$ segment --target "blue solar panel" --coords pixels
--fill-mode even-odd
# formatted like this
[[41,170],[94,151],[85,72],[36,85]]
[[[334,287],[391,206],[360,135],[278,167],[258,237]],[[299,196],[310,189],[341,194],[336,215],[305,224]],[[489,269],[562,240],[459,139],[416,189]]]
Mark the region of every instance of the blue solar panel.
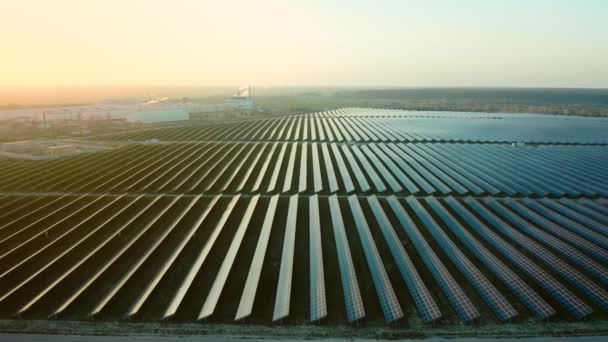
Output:
[[491,308],[497,317],[503,321],[510,319],[516,316],[517,312],[506,299],[469,259],[465,256],[445,233],[421,204],[413,197],[407,197],[407,202],[437,242],[441,248],[464,275],[478,292],[483,299]]
[[290,197],[288,211],[281,257],[281,262],[273,315],[273,321],[281,320],[289,315],[291,298],[291,293],[293,270],[293,264],[295,249],[295,241],[297,221],[298,196],[297,194]]
[[[395,163],[380,150],[376,144],[374,144],[369,146],[370,149],[385,163],[387,168],[392,171],[399,180],[407,189],[410,193],[415,194],[419,192],[419,188],[403,173]],[[391,186],[394,192],[396,189]],[[399,191],[402,189],[397,190]]]
[[[559,202],[560,204],[573,210],[579,213],[588,220],[584,222],[589,222],[589,223],[596,222],[608,226],[608,216],[604,215],[599,212],[592,209],[581,204],[577,201],[569,199],[561,199]],[[602,229],[603,235],[608,235],[608,229]],[[598,228],[602,226],[594,223],[591,225]]]
[[376,197],[373,195],[367,198],[368,202],[391,253],[404,280],[413,298],[417,308],[424,322],[430,322],[441,317],[441,313],[435,301],[415,268],[413,264],[399,240],[399,238]]
[[[534,280],[541,287],[547,291],[550,295],[578,318],[582,318],[592,312],[591,308],[572,293],[552,276],[537,265],[531,260],[508,243],[501,237],[494,232],[478,219],[461,204],[453,198],[447,198],[446,202],[473,230],[520,269]],[[487,210],[477,202],[470,201],[469,205],[477,211]],[[499,218],[486,215],[493,225],[504,224]]]
[[350,195],[348,200],[354,219],[355,225],[357,229],[363,249],[372,278],[386,321],[391,322],[399,320],[403,317],[403,313],[395,294],[387,274],[368,226],[364,215],[359,203],[356,195]]
[[279,195],[275,195],[270,199],[255,251],[241,298],[235,317],[235,320],[241,320],[251,315],[261,273],[271,232],[272,227],[279,198]]
[[433,187],[438,190],[444,194],[448,194],[454,190],[451,189],[440,180],[432,174],[417,161],[409,154],[401,148],[401,144],[388,144],[388,147],[392,149],[399,157],[403,159],[409,164],[429,182],[432,183]]
[[479,313],[470,300],[433,251],[410,217],[400,204],[396,197],[392,196],[387,198],[388,203],[398,219],[402,227],[418,252],[452,305],[454,309],[462,321],[469,322],[479,317]]
[[364,172],[361,170],[349,148],[345,145],[342,145],[341,148],[348,162],[359,185],[362,192],[368,192],[371,188],[364,175]]
[[[406,162],[401,158],[392,150],[388,148],[385,144],[379,146],[382,151],[391,158],[407,176],[411,177],[416,184],[416,187],[421,187],[427,194],[431,194],[435,192],[435,188],[431,185],[417,172]],[[415,194],[414,192],[411,193]]]
[[608,206],[605,201],[601,201],[601,199],[594,201],[587,199],[580,199],[579,202],[581,203],[585,206],[591,209],[596,211],[601,214],[605,216],[608,216]]
[[323,190],[323,183],[321,173],[321,169],[318,150],[318,146],[321,144],[311,144],[312,163],[313,175],[313,187],[315,194]]
[[374,186],[378,192],[385,192],[386,188],[380,177],[373,168],[366,158],[357,145],[352,145],[351,148],[360,164],[361,164],[374,185]]
[[[598,265],[594,265],[595,262],[568,244],[560,240],[564,240],[576,246],[603,261],[608,260],[608,252],[600,247],[588,241],[534,212],[517,201],[510,199],[505,199],[504,202],[521,216],[534,223],[539,227],[545,229],[546,233],[528,224],[524,221],[516,219],[515,216],[511,216],[512,222],[529,235],[546,244],[565,256],[575,263],[583,267],[588,268],[595,274],[606,281],[608,274],[604,268]],[[555,234],[555,236],[551,235],[547,233]],[[554,236],[562,238],[558,239]]]
[[415,159],[420,162],[431,172],[438,178],[440,179],[454,191],[460,194],[464,194],[469,193],[469,190],[464,187],[456,181],[445,172],[440,169],[419,154],[416,150],[415,144],[400,144],[399,147]]
[[527,200],[523,202],[535,211],[547,218],[559,224],[564,227],[606,249],[608,249],[608,237],[573,221],[560,214],[553,211],[536,202]]
[[328,148],[327,149],[327,144],[323,143],[321,146],[326,173],[328,178],[329,186],[329,191],[333,193],[339,190],[338,182],[337,179]]
[[310,258],[309,262],[310,266],[310,320],[314,322],[322,319],[327,316],[327,309],[324,274],[322,244],[318,197],[316,194],[309,198],[309,242]]
[[444,173],[451,178],[447,178],[456,184],[460,185],[461,184],[469,190],[475,194],[480,194],[485,191],[477,185],[472,182],[469,178],[463,176],[452,168],[445,165],[445,163],[441,160],[436,158],[431,154],[427,153],[425,149],[420,148],[419,144],[410,144],[409,147],[418,154]]
[[[458,180],[462,182],[469,180],[473,182],[478,185],[482,188],[489,193],[493,195],[499,194],[502,191],[497,188],[491,184],[480,177],[474,171],[476,170],[469,170],[462,166],[454,162],[445,156],[437,152],[430,147],[425,144],[418,144],[417,146],[421,151],[425,151],[429,155],[435,157],[435,158],[448,166],[447,170],[453,169],[463,176],[459,176]],[[439,144],[439,149],[441,146]]]
[[201,320],[212,315],[214,312],[237,255],[254,212],[260,195],[252,197],[245,211],[242,215],[241,221],[234,236],[213,283],[197,319]]
[[[289,158],[288,162],[282,190],[283,193],[288,192],[292,189],[292,183],[293,175],[295,167],[295,162],[298,144],[296,143],[290,143],[290,151]],[[280,165],[277,163],[277,167]],[[277,171],[277,174],[281,171]]]
[[[427,202],[455,236],[487,267],[523,302],[534,315],[542,319],[549,317],[555,314],[555,310],[506,265],[491,252],[470,233],[451,215],[447,209],[443,207],[437,199],[431,197],[426,199]],[[449,197],[447,201],[455,202],[454,197]]]
[[350,322],[356,321],[363,318],[365,315],[362,299],[357,280],[346,234],[338,200],[337,195],[333,195],[328,198],[337,253],[340,272],[341,280],[345,303],[347,316],[347,320]]
[[[527,236],[519,232],[510,226],[506,226],[504,230],[506,235],[553,268],[558,269],[561,274],[574,285],[580,288],[595,301],[604,304],[608,309],[608,293],[589,280],[574,268],[564,262],[556,256]],[[605,279],[605,269],[588,258],[584,259],[584,256],[566,244],[551,236],[533,227],[515,213],[510,210],[503,205],[494,200],[487,200],[486,204],[512,223],[529,235],[535,236],[565,255],[571,260],[579,264],[583,264],[588,271],[595,274],[603,280]]]
[[355,188],[351,178],[348,172],[346,165],[336,144],[331,144],[332,151],[340,172],[341,179],[344,185],[344,189],[347,194],[355,190]]

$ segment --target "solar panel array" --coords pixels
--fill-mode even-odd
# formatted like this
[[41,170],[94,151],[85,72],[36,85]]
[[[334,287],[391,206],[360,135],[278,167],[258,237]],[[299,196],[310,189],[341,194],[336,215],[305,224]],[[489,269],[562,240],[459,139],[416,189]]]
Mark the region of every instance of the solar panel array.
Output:
[[[0,318],[42,319],[50,316],[65,319],[197,321],[203,324],[242,321],[265,324],[387,323],[392,325],[521,322],[533,318],[567,320],[602,318],[608,311],[608,144],[604,131],[607,120],[531,115],[402,111],[383,109],[346,108],[319,113],[215,123],[179,125],[93,137],[113,147],[103,152],[50,160],[31,161],[0,159]],[[586,128],[586,135],[574,132],[578,126]]]
[[270,194],[282,193],[327,194],[375,193],[409,195],[478,195],[541,196],[607,196],[608,190],[605,175],[608,171],[608,152],[604,146],[556,146],[532,148],[513,148],[509,145],[485,144],[405,144],[247,143],[172,143],[157,145],[132,144],[105,152],[64,159],[29,162],[0,161],[0,165],[7,164],[0,171],[0,191],[8,192],[151,193],[227,194],[231,193]]
[[168,141],[308,141],[345,142],[349,141],[366,142],[506,142],[516,141],[534,143],[559,144],[608,144],[608,139],[604,133],[608,128],[608,122],[602,119],[594,118],[520,114],[425,112],[379,109],[355,108],[343,108],[331,111],[257,120],[246,120],[233,122],[207,123],[194,127],[190,124],[181,126],[158,129],[143,129],[139,131],[99,136],[100,140],[130,141],[156,139]]

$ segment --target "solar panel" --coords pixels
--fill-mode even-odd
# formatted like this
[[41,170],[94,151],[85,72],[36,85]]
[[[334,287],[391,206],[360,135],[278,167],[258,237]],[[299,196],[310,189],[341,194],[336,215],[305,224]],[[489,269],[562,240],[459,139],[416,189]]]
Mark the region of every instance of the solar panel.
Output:
[[293,262],[295,249],[295,240],[297,220],[298,195],[294,195],[290,197],[283,245],[277,290],[273,315],[273,321],[281,320],[289,315],[290,307],[293,266]]
[[291,137],[291,133],[293,129],[296,122],[297,121],[293,118],[290,118],[288,119],[290,123],[289,126],[289,128],[286,133],[284,139],[285,140],[290,140]]
[[362,244],[368,267],[372,276],[372,278],[386,321],[391,322],[397,321],[403,317],[403,313],[395,294],[387,274],[368,226],[364,215],[359,203],[356,195],[350,195],[348,200],[357,230]]
[[561,226],[583,237],[608,250],[608,237],[573,221],[564,216],[553,211],[536,202],[528,200],[522,201],[529,207],[538,213],[551,220],[557,223]]
[[[103,195],[95,197],[93,201],[89,201],[83,205],[71,209],[75,209],[68,212],[64,212],[59,221],[49,220],[50,221],[55,221],[46,226],[42,229],[32,229],[38,232],[30,232],[32,235],[20,238],[16,241],[17,245],[10,248],[5,248],[8,250],[0,252],[0,259],[4,258],[7,255],[22,247],[39,236],[46,235],[48,236],[48,232],[52,229],[91,206],[104,197]],[[87,194],[81,196],[75,197],[77,198],[66,205],[46,215],[42,218],[31,223],[22,228],[18,229],[11,234],[3,238],[0,243],[2,243],[23,232],[30,228],[34,227],[35,228],[36,224],[60,212],[68,206],[82,199],[87,199]]]
[[240,183],[239,184],[236,189],[236,192],[241,192],[258,163],[263,153],[266,149],[268,145],[267,143],[264,143],[250,164],[249,168],[243,176]]
[[365,177],[363,172],[358,165],[353,155],[350,151],[346,145],[342,145],[341,148],[357,180],[359,185],[362,192],[366,192],[370,190],[370,186]]
[[[603,261],[608,260],[608,251],[607,251],[588,241],[534,212],[520,203],[507,198],[504,202],[512,209],[526,219],[536,224],[536,226],[543,228],[546,231],[542,231],[530,225],[513,215],[508,218],[518,227],[528,235],[533,237],[551,247],[575,263],[585,268],[596,271],[600,279],[608,279],[606,270],[584,255],[564,241],[568,242],[576,246]],[[561,240],[555,237],[560,236]]]
[[[24,230],[29,228],[34,225],[47,219],[52,215],[68,207],[79,200],[86,195],[81,195],[72,200],[67,203],[60,206],[60,207],[53,210],[49,213],[34,221],[21,228],[16,232],[4,238],[1,242]],[[0,226],[0,231],[14,225],[19,222],[29,217],[33,217],[31,215],[63,199],[68,198],[69,194],[65,194],[55,199],[48,203],[33,210],[27,212],[23,215],[17,218],[10,222],[5,224],[1,228]]]
[[273,223],[277,206],[279,195],[274,195],[270,200],[260,234],[244,288],[235,318],[237,321],[250,316],[252,311],[255,298],[266,252]]
[[[276,163],[267,188],[267,192],[271,192],[275,190],[276,185],[281,167],[284,158],[286,147],[290,144],[284,143],[280,143],[281,147],[280,151],[277,158]],[[261,172],[265,171],[272,158],[272,153],[274,149],[279,143],[275,143],[261,171],[256,182],[256,184],[261,184],[263,178],[265,174]]]
[[291,150],[286,172],[283,189],[282,192],[287,192],[291,190],[292,179],[293,175],[294,168],[297,149],[297,143],[290,144],[291,146]]
[[243,214],[242,219],[239,225],[228,250],[227,254],[225,255],[221,266],[199,314],[197,319],[200,320],[211,316],[214,312],[228,276],[236,258],[239,249],[258,201],[260,195],[256,195],[251,198],[247,208]]
[[[376,144],[374,144],[369,146],[370,149],[385,163],[387,168],[392,171],[399,180],[407,189],[410,193],[415,194],[419,192],[419,188],[402,172],[397,165],[378,148]],[[387,172],[386,168],[382,167],[384,169],[383,174]],[[392,185],[393,191],[396,191]],[[398,190],[401,191],[402,189]]]
[[479,317],[479,313],[473,304],[431,248],[410,217],[398,201],[395,196],[388,196],[387,201],[398,219],[403,229],[416,248],[426,266],[427,266],[452,305],[454,309],[462,321],[467,322],[471,321]]
[[445,233],[421,204],[415,198],[410,196],[406,200],[409,205],[437,242],[443,251],[447,254],[450,259],[465,276],[480,295],[484,301],[488,304],[498,318],[502,321],[508,320],[516,316],[517,312],[507,300],[468,258],[463,254],[449,237]]
[[382,176],[382,177],[387,183],[391,188],[392,192],[399,192],[403,190],[401,186],[395,179],[393,176],[380,161],[368,147],[369,146],[362,146],[361,149],[369,159],[376,167]]
[[304,117],[306,118],[303,118],[303,134],[302,139],[303,141],[307,141],[308,139],[308,118]]
[[306,142],[302,143],[302,148],[300,158],[300,168],[299,181],[298,192],[305,192],[307,189],[307,150],[308,144],[309,143]]
[[314,192],[316,193],[323,190],[323,184],[321,174],[321,170],[318,152],[318,144],[311,144],[312,159],[313,177]]
[[344,141],[344,138],[338,127],[335,122],[335,119],[331,118],[329,118],[328,121],[331,128],[333,129],[335,137],[335,141],[339,141],[340,142]]
[[346,234],[338,200],[337,195],[333,195],[328,198],[337,253],[342,286],[346,308],[347,320],[353,322],[363,318],[365,315],[362,299],[357,280]]
[[[112,234],[99,244],[85,256],[60,275],[56,277],[52,283],[46,287],[20,309],[19,312],[24,312],[49,292],[58,284],[98,251],[115,237],[119,235],[125,228],[138,218],[154,204],[160,197],[157,196],[125,223],[116,229]],[[117,216],[136,201],[140,199],[144,195],[139,195],[134,201],[92,230],[77,242],[47,263],[47,264],[40,268],[34,273],[14,287],[0,298],[0,302],[22,286],[26,284],[63,257],[101,228],[113,220]],[[80,288],[77,293],[80,294],[93,281],[91,280]]]
[[184,171],[191,169],[192,165],[201,164],[200,160],[208,154],[211,149],[207,148],[211,145],[208,143],[199,144],[199,149],[195,153],[199,155],[193,159],[186,164],[182,166],[180,164],[178,171],[173,173],[171,177],[165,178],[159,178],[158,181],[163,180],[165,181],[156,187],[157,191],[162,191],[171,183],[177,179],[188,179],[188,177],[183,175]]
[[[94,218],[100,213],[108,208],[124,197],[124,194],[117,196],[112,200],[96,210],[85,218],[57,236],[46,242],[44,246],[38,248],[26,257],[21,257],[17,263],[6,269],[0,274],[0,280],[9,273],[37,255],[49,248],[55,246],[55,243],[59,241],[70,233],[81,227]],[[31,238],[8,250],[0,256],[0,260],[12,253],[21,248],[38,235],[38,233]],[[40,232],[40,234],[45,233],[49,228]],[[101,196],[98,198],[102,198],[106,196]]]
[[513,179],[510,174],[505,176],[500,168],[496,168],[496,166],[501,164],[497,162],[491,163],[485,163],[483,159],[478,156],[471,153],[467,150],[465,151],[462,146],[453,144],[444,144],[442,146],[444,150],[455,158],[459,158],[461,162],[465,163],[489,176],[489,179],[496,179],[506,186],[501,188],[507,193],[511,192],[510,190],[517,192],[510,195],[519,194],[530,196],[533,192],[516,180]]
[[465,161],[457,158],[451,153],[447,153],[444,147],[444,144],[422,144],[421,148],[426,149],[429,153],[433,153],[436,157],[442,157],[442,160],[454,169],[465,175],[470,179],[473,179],[489,193],[493,195],[503,192],[509,195],[515,195],[516,191],[507,186],[494,177],[488,175],[477,168],[473,167]]
[[420,174],[433,185],[433,187],[441,192],[441,193],[446,194],[450,193],[452,190],[440,180],[432,174],[406,152],[400,148],[400,144],[387,144],[398,156],[404,160],[409,164]]
[[342,140],[345,141],[352,141],[353,139],[346,128],[344,124],[343,126],[343,120],[335,119],[333,119],[335,124],[342,135],[344,139]]
[[[38,196],[34,199],[32,199],[28,196],[18,197],[4,204],[0,210],[8,205],[10,210],[0,212],[0,218],[6,217],[22,209],[28,207],[35,208],[36,211],[43,209],[38,205],[38,202],[44,202],[43,200],[48,197],[43,195],[42,196]],[[32,214],[33,212],[32,209],[28,210],[28,214]],[[15,206],[13,205],[17,204],[17,206],[11,209],[10,206]],[[47,206],[51,204],[49,203],[45,204],[42,206]],[[18,202],[26,202],[22,204]]]
[[[142,177],[140,177],[136,180],[132,181],[128,181],[130,177],[123,181],[129,185],[124,188],[124,192],[134,188],[138,189],[136,186],[144,181],[148,180],[145,185],[139,187],[139,189],[146,189],[151,184],[165,175],[173,169],[182,162],[188,158],[186,157],[181,157],[185,154],[189,152],[191,153],[197,146],[197,144],[191,143],[189,148],[182,149],[181,152],[173,154],[173,157],[163,162],[160,166],[156,167],[156,171],[171,164],[173,165],[162,172],[156,177],[151,180],[148,179],[155,173],[149,172]],[[114,186],[115,189],[120,183]],[[177,163],[173,161],[178,160]]]
[[[501,154],[505,160],[511,161],[510,165],[517,167],[518,170],[529,179],[534,181],[535,183],[544,188],[552,194],[558,196],[564,196],[566,192],[576,196],[580,195],[580,192],[572,188],[568,177],[564,175],[560,175],[558,179],[550,172],[542,158],[534,157],[534,160],[530,159],[532,153],[515,149],[501,149],[504,151]],[[534,172],[529,172],[529,164],[535,165]]]
[[[168,257],[157,270],[153,278],[139,294],[130,309],[128,315],[131,316],[137,313],[150,295],[154,290],[162,278],[173,264],[182,251],[195,234],[199,229],[211,210],[220,198],[220,195],[216,195],[205,208],[197,220]],[[200,198],[200,194],[193,199],[193,203],[197,202]]]
[[328,124],[328,119],[325,118],[321,120],[325,129],[326,134],[328,141],[332,142],[336,140],[335,139],[330,128]]
[[456,181],[445,172],[436,166],[427,159],[420,155],[415,149],[415,143],[410,146],[406,144],[400,144],[399,147],[407,153],[414,159],[418,161],[423,163],[424,167],[434,174],[433,175],[440,179],[446,184],[454,191],[460,194],[465,194],[470,191],[464,187]]
[[[208,192],[224,174],[229,167],[237,160],[242,160],[246,159],[248,155],[244,151],[249,144],[237,144],[241,146],[239,147],[236,152],[230,154],[230,158],[227,162],[225,161],[220,164],[221,168],[218,170],[213,170],[212,177],[207,183],[207,184],[203,191]],[[247,148],[247,150],[251,150],[251,148]],[[210,172],[213,169],[209,169]],[[245,156],[242,155],[245,154]]]
[[[453,201],[447,203],[464,218],[468,218],[468,222],[485,240],[494,245],[497,249],[531,277],[553,297],[576,317],[581,318],[590,314],[592,310],[589,306],[573,294],[553,277],[529,259],[475,218],[467,211],[462,207],[455,205]],[[468,205],[471,208],[489,222],[493,226],[500,231],[509,226],[471,197],[466,197],[465,201]]]
[[197,256],[194,262],[191,266],[187,274],[174,294],[170,303],[163,315],[163,320],[174,315],[199,271],[211,250],[214,244],[231,214],[236,204],[240,198],[240,194],[233,197],[224,210],[218,222],[211,233],[205,244]]
[[[221,147],[216,147],[220,144],[213,144],[209,145],[209,149],[204,154],[209,156],[189,173],[181,178],[182,179],[178,184],[174,185],[171,191],[176,191],[182,187],[186,182],[190,182],[195,174],[202,170],[209,168],[208,163],[214,160],[215,156],[227,149],[229,153],[235,146],[227,147],[225,144]],[[196,187],[207,173],[205,172],[202,177],[197,178],[199,179],[190,187],[192,188]],[[208,153],[211,152],[211,154]]]
[[[449,211],[441,205],[435,197],[426,198],[427,202],[435,212],[443,221],[448,229],[487,267],[512,291],[523,304],[527,306],[530,311],[540,319],[544,319],[554,315],[555,311],[548,303],[531,288],[515,273],[481,243],[451,215]],[[445,200],[455,205],[459,205],[453,197],[449,197]]]
[[[134,264],[129,267],[128,271],[122,275],[118,281],[114,283],[114,286],[108,291],[91,312],[90,315],[95,315],[101,311],[105,306],[131,277],[164,240],[192,207],[195,203],[197,199],[195,196],[189,203],[180,213],[156,239],[149,248],[146,249],[145,253],[138,258]],[[110,259],[104,265],[101,270],[100,274],[104,272],[125,252],[156,223],[158,219],[168,211],[183,196],[181,195],[175,197],[167,207],[161,211],[161,214],[151,221],[142,229],[123,247]]]
[[532,178],[526,177],[519,176],[524,173],[524,170],[515,166],[516,163],[506,163],[502,153],[499,157],[496,153],[486,151],[482,152],[475,146],[471,145],[467,150],[468,156],[477,156],[477,161],[495,170],[504,174],[506,169],[514,169],[507,173],[507,177],[512,182],[509,184],[515,184],[525,188],[528,191],[540,196],[545,196],[549,194],[545,189],[534,183]]
[[316,118],[315,119],[316,125],[318,129],[319,133],[319,140],[322,141],[326,140],[325,134],[323,129],[323,125],[321,123],[322,119]]
[[331,144],[332,152],[336,161],[340,173],[341,179],[344,185],[345,192],[349,193],[355,190],[355,188],[349,173],[339,150],[336,144]]
[[392,150],[388,148],[385,144],[382,144],[378,147],[387,155],[401,168],[405,174],[413,179],[415,183],[423,189],[427,194],[431,194],[435,192],[435,188],[431,185],[417,172],[406,162],[401,158]]
[[224,172],[230,168],[232,163],[227,164],[226,169],[222,170],[220,176],[226,177],[227,179],[220,188],[220,192],[226,191],[239,172],[240,172],[243,166],[247,161],[250,166],[247,172],[252,171],[255,164],[253,161],[248,161],[253,152],[258,148],[258,144],[252,143],[248,144],[242,144],[247,146],[246,150],[241,156],[235,156],[234,162],[236,163],[232,171],[228,176],[224,176]]
[[[96,232],[108,222],[120,214],[141,197],[133,198],[129,202],[116,210],[110,218],[97,225],[90,226],[88,233],[81,237],[80,240],[74,242],[70,247],[63,250],[62,253],[54,258],[44,266],[38,268],[34,274],[29,276],[26,280],[17,286],[16,286],[6,295],[9,295],[32,279],[37,275],[49,267],[62,257],[79,245],[83,241]],[[53,241],[41,248],[36,250],[36,252],[25,258],[20,260],[20,261],[0,274],[0,280],[8,274],[23,264],[49,247],[52,247],[56,241],[58,241],[63,237],[72,231],[81,226],[100,212],[104,210],[123,198],[122,194],[106,205],[101,208],[95,213],[91,215],[86,219],[80,222],[58,237]]]
[[605,216],[608,216],[608,206],[602,201],[597,201],[597,202],[587,199],[582,198],[584,199],[579,199],[580,204],[581,203],[585,206],[600,213]]
[[373,168],[361,151],[357,145],[352,145],[351,148],[358,160],[361,164],[372,181],[375,187],[378,192],[385,192],[386,188],[380,177]]
[[[587,219],[589,223],[594,222],[600,223],[604,225],[608,225],[608,215],[603,215],[599,212],[592,209],[581,204],[577,201],[569,199],[561,199],[559,203],[564,206],[569,208],[579,213]],[[603,234],[608,236],[608,231]],[[594,227],[598,225],[593,224]]]
[[324,274],[323,259],[322,244],[318,197],[316,194],[309,198],[309,224],[310,276],[310,321],[315,322],[327,317],[327,309]]
[[326,173],[328,178],[329,186],[329,191],[333,193],[339,190],[339,188],[336,176],[327,145],[326,143],[322,143],[321,146]]
[[[209,158],[209,161],[215,161],[210,165],[205,164],[205,167],[203,168],[204,172],[200,175],[196,181],[192,183],[188,189],[191,192],[195,190],[207,177],[213,170],[216,177],[218,173],[215,170],[217,166],[222,164],[227,157],[230,156],[234,159],[235,154],[239,154],[242,147],[237,152],[233,152],[238,144],[230,144],[226,151],[224,148],[221,148],[222,152],[220,157],[216,159],[212,157]],[[209,184],[211,182],[206,182]]]
[[376,197],[372,195],[367,198],[368,202],[396,264],[412,296],[423,321],[427,323],[437,319],[442,315],[436,303],[413,264],[402,245],[395,231]]
[[452,168],[446,165],[443,161],[436,158],[432,154],[428,153],[424,149],[420,148],[418,144],[411,144],[410,148],[420,155],[446,174],[454,180],[458,182],[475,194],[480,194],[484,192],[484,190],[467,178],[462,176],[459,172],[457,172]]

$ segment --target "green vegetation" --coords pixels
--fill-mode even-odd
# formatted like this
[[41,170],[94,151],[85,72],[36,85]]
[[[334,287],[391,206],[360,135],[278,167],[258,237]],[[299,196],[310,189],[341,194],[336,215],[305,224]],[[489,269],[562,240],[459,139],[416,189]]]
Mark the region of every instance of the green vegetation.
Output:
[[271,112],[304,113],[348,106],[371,107],[432,111],[457,111],[480,112],[529,113],[590,116],[608,116],[608,89],[538,89],[448,88],[411,88],[373,89],[342,89],[334,88],[312,89],[303,88],[298,90],[256,91],[256,101],[261,108]]

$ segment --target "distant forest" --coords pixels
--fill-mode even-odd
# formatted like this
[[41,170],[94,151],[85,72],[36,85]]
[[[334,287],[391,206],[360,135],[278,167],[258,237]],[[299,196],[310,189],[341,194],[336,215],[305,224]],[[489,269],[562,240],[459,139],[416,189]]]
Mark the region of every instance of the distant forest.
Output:
[[263,95],[258,98],[258,103],[272,110],[285,110],[293,112],[315,111],[343,106],[383,107],[399,109],[420,110],[453,111],[532,113],[589,116],[608,116],[608,89],[545,89],[511,88],[502,89],[496,88],[414,88],[362,89],[330,89],[318,90],[310,89],[298,93]]

